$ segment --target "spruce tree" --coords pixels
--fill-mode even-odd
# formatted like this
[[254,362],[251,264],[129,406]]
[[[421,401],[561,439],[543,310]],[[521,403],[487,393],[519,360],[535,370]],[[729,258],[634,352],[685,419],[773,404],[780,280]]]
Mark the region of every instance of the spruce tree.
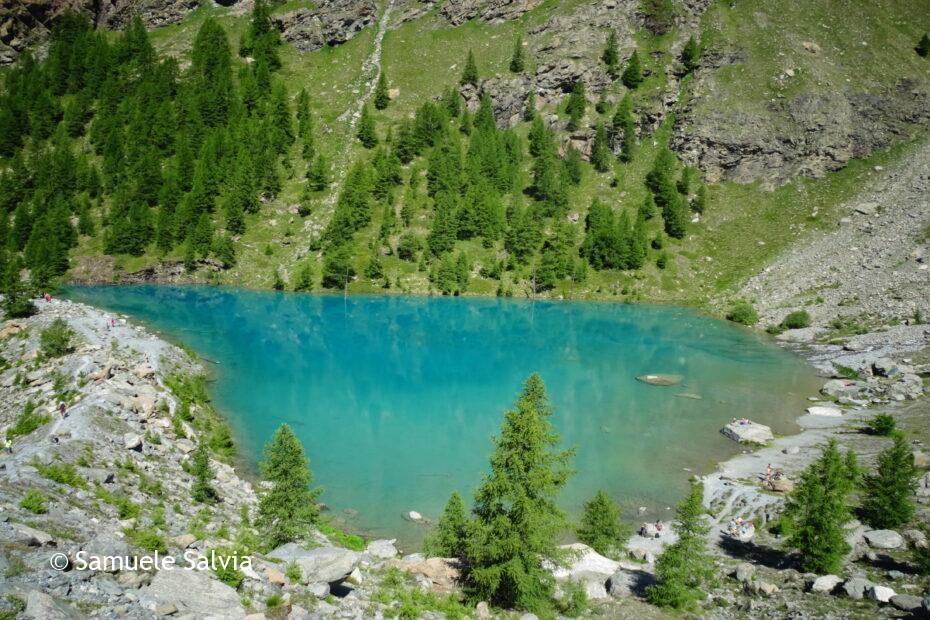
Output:
[[363,107],[359,123],[357,133],[358,140],[368,149],[374,148],[378,142],[374,120],[366,103]]
[[30,291],[21,278],[20,274],[23,268],[22,260],[16,255],[8,259],[3,275],[2,292],[4,296],[3,303],[3,308],[7,318],[21,318],[31,316],[35,311],[35,307],[32,302]]
[[525,67],[525,61],[524,57],[522,36],[518,36],[515,41],[509,67],[511,72],[516,73],[520,73],[524,71]]
[[836,572],[841,568],[843,557],[849,550],[844,527],[852,518],[846,499],[853,485],[854,478],[840,452],[834,439],[823,450],[822,455],[802,473],[800,480],[788,499],[785,514],[790,523],[788,545],[799,553],[803,570],[820,574]]
[[610,149],[608,141],[607,132],[603,124],[599,124],[596,131],[591,150],[590,160],[595,169],[599,172],[608,172],[611,168],[611,164],[613,160],[613,154]]
[[478,71],[475,59],[472,50],[469,50],[465,66],[460,79],[460,85],[471,85],[477,88],[478,84]]
[[930,55],[930,34],[924,33],[917,45],[915,49],[916,51],[921,57],[926,58]]
[[324,156],[320,153],[316,158],[308,171],[307,178],[308,186],[311,191],[317,192],[324,191],[329,185],[329,177],[328,162]]
[[629,528],[620,521],[620,509],[611,497],[604,490],[598,490],[594,497],[584,504],[584,512],[579,526],[576,531],[579,540],[588,545],[599,553],[606,556],[615,557],[621,552],[630,534]]
[[572,473],[568,465],[574,450],[557,450],[559,439],[550,422],[552,411],[542,379],[535,372],[527,380],[513,408],[506,412],[500,435],[494,439],[494,452],[490,458],[490,470],[475,493],[473,518],[469,525],[464,578],[467,590],[475,597],[501,607],[537,610],[547,608],[553,591],[553,577],[542,565],[543,560],[557,557],[557,537],[567,522],[557,503],[557,496]]
[[620,62],[618,44],[617,38],[615,30],[611,29],[607,40],[606,45],[601,57],[606,66],[608,75],[615,80],[619,75],[619,68]]
[[299,267],[295,275],[292,287],[295,292],[304,292],[311,291],[313,287],[313,262],[308,260]]
[[682,51],[681,59],[687,73],[693,72],[698,66],[701,50],[693,35],[691,35],[686,43]]
[[654,604],[678,609],[687,608],[703,597],[702,589],[711,580],[713,567],[711,558],[707,550],[706,534],[710,530],[704,518],[706,511],[703,506],[703,485],[699,483],[692,483],[688,496],[677,506],[674,530],[678,536],[678,540],[665,548],[656,563],[656,575],[658,583],[647,589],[647,599]]
[[586,110],[586,104],[585,85],[582,80],[578,80],[574,84],[566,105],[566,112],[569,116],[568,129],[574,131],[580,128],[581,122]]
[[630,89],[636,89],[642,82],[644,78],[640,59],[637,51],[635,49],[628,61],[627,67],[623,73],[621,78],[623,85]]
[[437,557],[464,558],[466,551],[468,523],[462,498],[458,492],[453,492],[448,500],[441,517],[435,529],[426,538],[424,542],[424,550],[428,556]]
[[620,135],[620,157],[621,161],[628,162],[632,161],[636,144],[635,125],[632,113],[632,100],[628,92],[622,99],[612,120],[612,127],[615,135]]
[[262,491],[259,499],[256,526],[261,534],[265,547],[272,549],[286,543],[296,541],[308,536],[312,526],[316,523],[318,512],[316,500],[320,490],[311,488],[312,475],[301,443],[287,424],[281,424],[265,447],[261,470],[263,479],[271,485]]
[[377,110],[383,110],[387,108],[390,102],[390,100],[385,71],[383,69],[380,73],[374,93],[373,101],[374,105]]
[[210,458],[206,443],[201,441],[198,445],[192,456],[191,467],[191,473],[194,478],[191,489],[193,501],[197,503],[214,503],[218,498],[217,493],[212,484],[214,477],[214,472],[210,463]]
[[523,119],[525,121],[533,121],[537,116],[535,93],[535,89],[531,89],[527,95],[524,102]]
[[914,463],[913,453],[901,433],[895,433],[893,444],[879,454],[875,472],[864,479],[864,487],[866,495],[862,505],[866,523],[876,529],[889,529],[898,527],[907,523],[913,518],[915,510],[914,495],[917,485],[917,477],[918,471]]

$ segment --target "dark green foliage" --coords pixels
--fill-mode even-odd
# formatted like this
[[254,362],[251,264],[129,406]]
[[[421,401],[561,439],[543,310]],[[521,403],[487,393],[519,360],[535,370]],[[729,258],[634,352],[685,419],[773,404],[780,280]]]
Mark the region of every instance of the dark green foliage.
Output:
[[367,105],[364,105],[362,111],[358,126],[357,138],[366,148],[371,149],[378,144],[378,139],[374,119],[371,114]]
[[644,78],[640,59],[638,53],[635,49],[627,63],[627,66],[622,75],[621,80],[624,85],[630,89],[636,89],[642,82]]
[[322,286],[326,288],[336,288],[341,289],[347,286],[348,282],[354,277],[356,272],[352,263],[352,259],[351,250],[347,244],[342,244],[327,251],[323,265],[322,272]]
[[550,290],[556,286],[558,282],[573,275],[575,268],[575,258],[577,251],[574,236],[574,228],[566,222],[562,221],[556,224],[552,233],[543,243],[538,264],[533,277],[534,292]]
[[[918,573],[925,576],[930,575],[930,545],[925,544],[923,545],[914,545],[912,553],[913,560],[917,568]],[[926,537],[930,538],[930,528],[925,525],[922,530]]]
[[467,291],[470,278],[471,265],[464,253],[460,253],[453,259],[451,253],[446,253],[435,265],[430,275],[430,280],[442,294],[456,296]]
[[471,85],[477,87],[478,85],[478,71],[475,59],[472,51],[469,50],[464,69],[460,79],[460,84],[465,85]]
[[585,503],[583,515],[579,526],[576,531],[579,540],[593,548],[597,552],[606,556],[615,557],[622,551],[630,533],[629,527],[620,521],[620,509],[611,497],[604,490],[599,490],[592,499]]
[[915,48],[917,54],[924,58],[930,57],[930,34],[924,33],[920,40]]
[[620,157],[621,161],[628,162],[632,161],[636,144],[635,124],[632,113],[632,100],[628,93],[621,101],[612,120],[612,128],[614,135],[619,137],[620,143]]
[[706,186],[702,183],[698,188],[695,198],[691,203],[691,210],[696,213],[703,214],[706,210],[708,206],[708,191]]
[[605,63],[608,75],[613,79],[619,78],[619,71],[620,61],[617,37],[615,30],[611,29],[604,49],[601,58],[604,63]]
[[23,267],[21,259],[15,256],[9,259],[3,271],[2,283],[4,296],[3,303],[3,310],[8,318],[19,318],[31,316],[35,311],[35,307],[32,302],[29,288],[22,280],[20,274]]
[[810,326],[810,314],[805,310],[800,310],[789,313],[780,324],[785,329],[802,329]]
[[693,482],[688,495],[676,508],[675,531],[679,537],[676,543],[666,546],[656,563],[657,584],[647,589],[647,597],[650,602],[657,605],[679,609],[688,608],[703,597],[702,588],[710,582],[713,572],[713,564],[706,547],[707,543],[706,537],[709,527],[705,520],[706,511],[703,506],[703,484]]
[[71,340],[74,335],[73,331],[65,320],[57,317],[50,325],[41,331],[40,336],[40,342],[42,354],[46,358],[53,358],[60,357],[68,353],[72,350]]
[[383,110],[387,108],[390,102],[390,100],[387,83],[385,72],[382,70],[379,76],[374,93],[373,102],[376,109]]
[[566,150],[564,162],[565,173],[569,182],[573,185],[578,185],[582,182],[583,173],[582,154],[573,145],[569,145]]
[[681,60],[686,72],[691,73],[698,67],[701,51],[700,47],[694,37],[695,36],[690,36],[682,51]]
[[896,431],[896,422],[894,416],[883,413],[875,416],[871,421],[869,427],[872,433],[879,436],[890,436]]
[[292,289],[296,292],[307,292],[312,290],[313,286],[313,266],[312,262],[308,261],[302,264],[296,271],[292,285]]
[[863,502],[863,512],[866,523],[876,529],[889,529],[901,526],[909,522],[915,514],[914,495],[917,485],[918,471],[914,463],[913,452],[901,433],[894,435],[894,443],[879,454],[875,471],[864,479],[865,498]]
[[428,556],[439,557],[464,558],[466,552],[468,521],[466,517],[463,500],[458,492],[452,492],[441,517],[434,531],[429,534],[424,542],[424,550]]
[[789,497],[785,512],[790,532],[787,544],[798,552],[803,570],[820,574],[837,572],[842,564],[842,558],[849,550],[844,527],[852,518],[846,502],[847,496],[855,484],[855,473],[850,471],[848,461],[841,456],[835,441],[831,440],[823,450],[822,455],[803,472],[799,482]]
[[514,407],[506,412],[500,435],[494,441],[494,452],[490,459],[490,470],[475,493],[473,516],[468,529],[465,571],[463,575],[467,590],[474,597],[504,608],[539,610],[548,608],[553,589],[553,577],[542,565],[542,560],[557,556],[557,535],[565,527],[565,517],[556,504],[558,494],[571,474],[569,463],[574,451],[556,449],[559,439],[550,422],[552,412],[542,380],[536,373],[528,378]]
[[610,170],[613,162],[613,153],[611,152],[605,127],[600,123],[596,130],[595,136],[592,145],[590,160],[595,169],[599,172],[606,172]]
[[581,121],[585,113],[587,102],[585,92],[585,85],[583,81],[579,80],[574,85],[568,99],[565,110],[569,117],[568,128],[571,131],[579,129],[581,125]]
[[34,514],[44,514],[48,511],[45,505],[45,497],[38,489],[29,489],[23,496],[19,503],[20,507]]
[[324,156],[320,153],[316,158],[308,171],[307,178],[307,183],[310,191],[317,192],[323,191],[328,187],[330,182],[329,177],[329,166],[328,162]]
[[256,0],[253,7],[252,16],[249,28],[240,42],[239,55],[253,57],[255,66],[261,67],[260,71],[272,71],[280,67],[280,60],[277,54],[277,47],[280,43],[280,37],[278,31],[272,24],[270,19],[271,9],[269,3],[264,0]]
[[525,61],[524,57],[522,36],[518,36],[515,41],[512,55],[509,66],[511,72],[516,73],[520,73],[524,71],[525,67]]
[[535,90],[531,89],[527,95],[524,104],[523,121],[533,121],[537,115]]
[[739,301],[734,304],[726,315],[727,320],[744,325],[750,326],[754,325],[758,322],[759,318],[758,314],[752,304],[746,301]]
[[214,472],[210,463],[210,457],[205,442],[199,442],[197,448],[193,454],[191,464],[191,474],[194,478],[191,489],[192,497],[193,501],[197,503],[214,503],[219,499],[216,491],[212,484],[214,477]]
[[261,468],[263,479],[270,483],[270,487],[262,491],[259,500],[256,526],[262,535],[264,546],[271,549],[285,543],[299,540],[309,535],[310,529],[317,520],[319,509],[316,503],[320,490],[311,488],[312,476],[302,445],[288,425],[282,424],[265,447]]

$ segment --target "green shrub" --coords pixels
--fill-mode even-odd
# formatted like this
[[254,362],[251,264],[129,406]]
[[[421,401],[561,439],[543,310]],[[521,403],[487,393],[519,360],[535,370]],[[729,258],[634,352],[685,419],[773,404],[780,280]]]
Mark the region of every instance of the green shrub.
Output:
[[283,602],[283,596],[279,593],[274,593],[265,598],[265,603],[266,607],[271,608],[275,608],[280,606]]
[[727,320],[744,325],[750,326],[754,325],[758,322],[759,318],[758,314],[752,304],[743,300],[734,304],[726,316]]
[[132,545],[151,552],[167,553],[167,545],[164,539],[154,527],[135,527],[123,530],[127,539]]
[[44,495],[36,489],[29,489],[21,500],[19,504],[20,507],[35,514],[43,514],[47,512]]
[[244,575],[236,568],[236,563],[232,561],[227,562],[225,566],[223,562],[218,559],[223,558],[228,558],[239,557],[242,555],[236,550],[229,547],[223,547],[212,550],[218,561],[214,564],[214,572],[220,581],[236,590],[244,579]]
[[295,561],[291,561],[286,567],[285,574],[289,581],[294,584],[301,583],[302,581],[302,572],[300,567]]
[[802,329],[810,326],[810,314],[805,310],[800,310],[789,313],[782,321],[781,326],[785,329]]
[[333,542],[340,546],[356,551],[363,551],[366,547],[366,543],[363,537],[343,531],[326,522],[319,522],[318,527],[319,531],[325,535]]
[[836,374],[843,378],[853,380],[858,379],[859,375],[858,371],[856,369],[834,362],[832,362]]
[[6,435],[7,441],[13,441],[16,437],[28,435],[43,425],[51,421],[51,416],[46,413],[36,413],[36,406],[33,401],[29,400],[25,404],[23,412],[17,418],[12,426],[7,429]]
[[895,432],[896,426],[896,421],[892,415],[882,413],[875,416],[870,423],[869,427],[872,433],[879,436],[890,436]]
[[563,596],[558,602],[557,606],[562,615],[572,618],[581,616],[586,610],[588,603],[585,587],[581,582],[572,580],[562,584]]
[[86,488],[87,484],[86,480],[79,475],[73,464],[56,462],[48,464],[42,464],[38,459],[34,459],[32,464],[38,471],[41,476],[58,483],[80,488]]
[[57,318],[46,328],[42,330],[40,334],[41,352],[47,358],[52,358],[59,357],[68,353],[71,349],[71,340],[74,333],[63,319]]

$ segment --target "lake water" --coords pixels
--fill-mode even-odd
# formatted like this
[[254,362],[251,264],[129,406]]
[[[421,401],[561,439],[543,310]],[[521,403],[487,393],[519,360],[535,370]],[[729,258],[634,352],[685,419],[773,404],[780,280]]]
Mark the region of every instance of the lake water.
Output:
[[[374,536],[397,537],[410,548],[422,537],[423,528],[402,520],[401,513],[412,509],[435,519],[453,489],[468,498],[479,481],[504,412],[531,371],[541,373],[555,409],[553,422],[565,445],[577,447],[576,474],[561,498],[570,514],[600,487],[619,499],[631,521],[642,520],[635,509],[644,505],[652,517],[661,516],[681,497],[690,474],[711,471],[717,461],[739,450],[718,431],[732,417],[747,417],[771,425],[777,434],[795,432],[794,420],[818,385],[811,367],[753,334],[682,308],[608,303],[386,296],[333,296],[253,291],[226,288],[153,286],[71,287],[65,290],[66,297],[126,314],[216,362],[211,394],[217,407],[231,421],[245,464],[254,466],[268,437],[284,421],[291,425],[302,440],[331,514],[352,528]],[[648,373],[682,374],[683,383],[666,388],[638,382],[634,377]]]

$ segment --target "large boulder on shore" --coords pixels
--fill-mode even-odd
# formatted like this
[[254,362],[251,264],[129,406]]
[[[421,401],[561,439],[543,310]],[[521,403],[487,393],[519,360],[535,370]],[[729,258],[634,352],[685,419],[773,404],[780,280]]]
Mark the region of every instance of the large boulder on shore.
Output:
[[770,427],[747,420],[743,422],[737,420],[728,424],[720,431],[726,436],[741,443],[760,444],[765,444],[773,440],[774,436]]
[[179,615],[191,615],[197,617],[243,618],[246,614],[236,590],[203,572],[176,567],[171,570],[161,570],[156,573],[151,582],[139,592],[139,599],[143,608],[150,610],[163,606],[173,606]]
[[288,543],[272,551],[268,556],[286,562],[295,562],[301,569],[304,584],[320,582],[331,583],[342,581],[357,567],[360,557],[358,553],[347,549],[331,546],[326,546],[307,550],[294,543]]

